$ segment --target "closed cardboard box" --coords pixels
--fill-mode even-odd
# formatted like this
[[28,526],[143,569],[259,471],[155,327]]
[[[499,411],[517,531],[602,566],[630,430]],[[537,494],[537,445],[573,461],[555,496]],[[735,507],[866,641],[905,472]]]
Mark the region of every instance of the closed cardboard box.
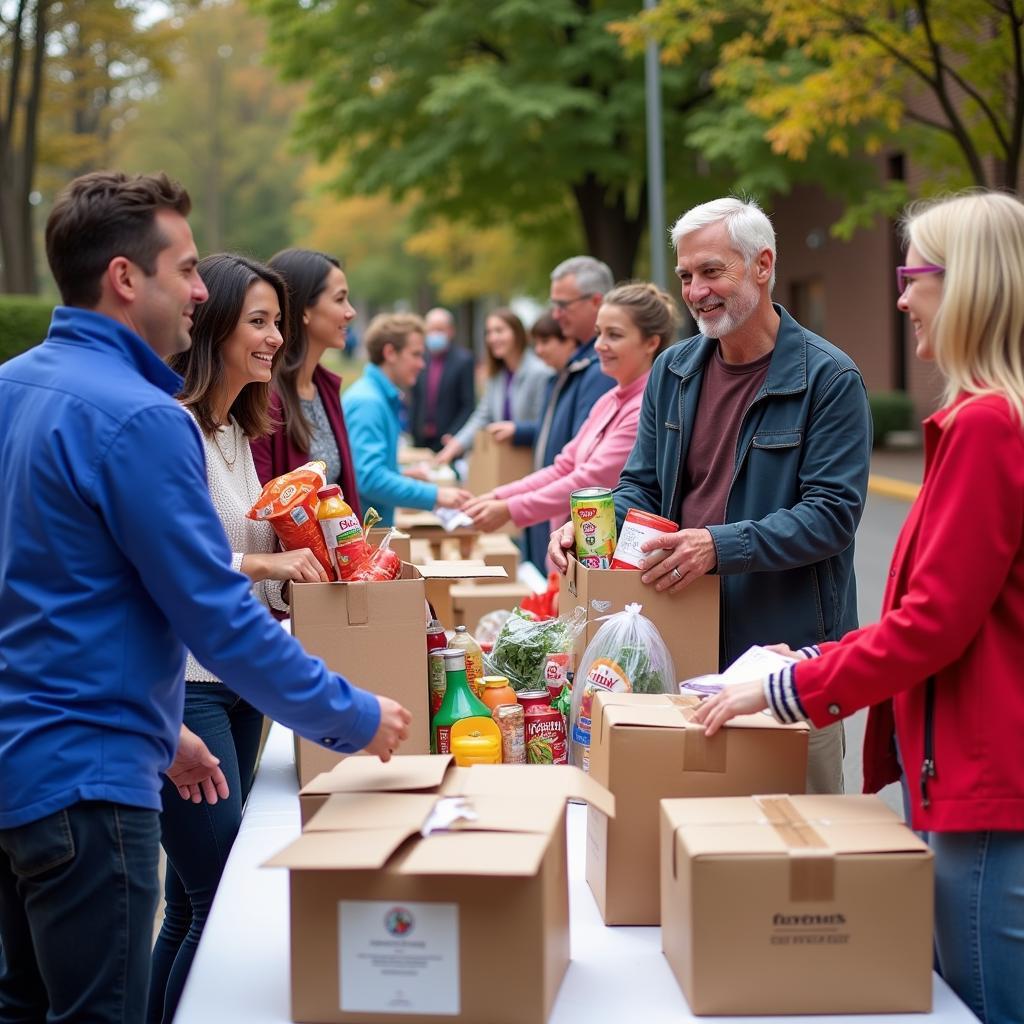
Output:
[[[456,563],[426,569],[404,564],[401,578],[385,582],[364,582],[299,584],[292,587],[292,632],[308,653],[322,658],[328,667],[364,689],[400,701],[412,714],[411,734],[402,749],[412,754],[429,752],[429,712],[427,678],[425,576],[471,579],[481,567]],[[296,764],[300,786],[344,757],[300,738],[296,746]]]
[[330,773],[332,792],[295,842],[267,863],[290,869],[292,1017],[295,1021],[397,1024],[443,1020],[468,1024],[542,1024],[548,1018],[570,958],[564,802],[571,797],[588,801],[612,815],[615,803],[607,792],[574,768],[548,766],[481,766],[457,770],[448,756],[409,758],[398,756],[386,765],[368,757],[347,759]]
[[598,693],[594,700],[590,755],[590,776],[614,794],[619,812],[613,821],[592,809],[588,813],[586,876],[606,925],[656,925],[660,922],[659,877],[659,804],[662,798],[738,796],[762,792],[800,793],[804,791],[809,733],[806,725],[783,726],[764,714],[739,716],[709,740],[692,718],[697,698],[673,695]]
[[661,805],[661,886],[663,951],[694,1013],[711,1015],[929,1012],[932,993],[933,861],[929,848],[874,796],[761,796],[743,798],[664,800]]
[[517,447],[508,442],[497,442],[485,429],[477,432],[469,458],[467,488],[475,495],[487,493],[502,485],[517,481],[533,472],[533,447]]
[[694,581],[678,594],[660,593],[640,581],[641,572],[633,570],[598,570],[585,568],[570,553],[567,573],[560,580],[559,609],[561,615],[570,615],[574,607],[581,606],[587,610],[587,626],[576,642],[577,666],[587,645],[601,626],[600,617],[623,610],[628,603],[640,603],[643,614],[657,627],[672,657],[677,680],[718,672],[720,618],[719,581],[717,576],[704,576]]

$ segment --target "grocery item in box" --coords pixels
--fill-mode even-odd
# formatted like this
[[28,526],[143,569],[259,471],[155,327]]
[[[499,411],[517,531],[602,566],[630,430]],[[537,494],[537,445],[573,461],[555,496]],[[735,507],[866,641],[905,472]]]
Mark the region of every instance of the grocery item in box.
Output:
[[616,528],[614,504],[611,491],[607,488],[591,487],[573,491],[570,495],[570,511],[574,528],[577,556],[581,564],[589,568],[608,568],[616,545]]
[[641,550],[641,544],[660,535],[673,534],[679,530],[677,524],[663,517],[631,507],[625,517],[610,566],[611,569],[639,569],[641,560],[645,562],[645,568],[657,563],[667,556],[669,549],[661,548],[646,552]]

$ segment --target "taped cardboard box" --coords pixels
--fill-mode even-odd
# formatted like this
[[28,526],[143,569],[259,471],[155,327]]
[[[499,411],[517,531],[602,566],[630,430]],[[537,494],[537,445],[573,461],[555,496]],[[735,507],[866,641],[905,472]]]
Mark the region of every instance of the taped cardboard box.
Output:
[[932,1007],[933,859],[929,848],[874,796],[759,796],[742,798],[667,800],[661,802],[661,873],[663,951],[694,1013],[716,1015],[928,1012]]
[[809,728],[804,724],[785,726],[762,714],[739,716],[709,740],[702,727],[691,721],[698,698],[664,694],[597,693],[594,700],[590,752],[590,776],[614,794],[619,811],[613,821],[591,808],[588,813],[586,877],[606,925],[657,925],[660,921],[659,870],[659,802],[664,798],[742,796],[760,792],[803,793],[805,784]]
[[529,446],[516,447],[509,442],[497,442],[485,429],[477,431],[469,458],[467,488],[475,495],[485,494],[502,485],[518,481],[533,472],[533,449]]
[[639,570],[599,570],[585,568],[570,552],[567,573],[560,580],[559,613],[569,616],[577,605],[587,610],[587,628],[577,639],[575,651],[577,663],[600,627],[599,616],[622,611],[629,602],[642,604],[642,612],[658,629],[672,657],[678,681],[718,671],[720,619],[719,580],[717,576],[703,576],[674,596],[641,583]]
[[[386,765],[370,758],[347,759],[328,775],[332,791],[299,839],[267,863],[290,869],[292,1018],[297,1021],[402,1024],[440,1019],[476,1024],[542,1024],[548,1018],[570,959],[565,819],[566,800],[584,799],[611,816],[615,806],[610,794],[576,769],[550,766],[481,766],[457,770],[447,755],[422,758],[396,757]],[[509,988],[509,977],[529,980]]]
[[507,534],[482,534],[478,537],[473,550],[474,557],[479,558],[487,565],[494,566],[500,566],[504,568],[510,580],[516,580],[521,557],[520,550],[516,544]]
[[[400,579],[383,582],[365,582],[298,584],[292,586],[292,632],[307,652],[324,660],[328,667],[363,688],[399,701],[413,714],[410,736],[402,748],[411,753],[426,753],[429,749],[429,712],[427,678],[425,577],[472,578],[481,567],[459,563],[441,564],[429,570],[404,563]],[[296,741],[296,765],[300,786],[344,757],[299,737]]]

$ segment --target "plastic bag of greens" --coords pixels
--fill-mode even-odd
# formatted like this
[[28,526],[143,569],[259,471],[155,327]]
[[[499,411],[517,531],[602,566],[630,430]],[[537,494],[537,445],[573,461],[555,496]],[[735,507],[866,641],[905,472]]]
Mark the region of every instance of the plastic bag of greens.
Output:
[[503,625],[490,652],[484,656],[487,674],[506,676],[516,691],[547,688],[544,673],[546,656],[551,653],[571,653],[576,638],[586,627],[586,613],[584,608],[578,606],[570,616],[534,622],[517,608]]
[[587,647],[574,680],[569,722],[570,756],[573,764],[588,771],[593,699],[598,691],[646,693],[675,693],[677,687],[673,662],[659,631],[650,620],[640,614],[643,606],[631,602],[620,612],[601,617],[603,624]]

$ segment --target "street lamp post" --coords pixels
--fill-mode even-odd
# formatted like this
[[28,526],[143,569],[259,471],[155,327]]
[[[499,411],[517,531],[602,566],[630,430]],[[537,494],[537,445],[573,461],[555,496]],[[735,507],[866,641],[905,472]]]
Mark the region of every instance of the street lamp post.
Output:
[[[659,53],[657,44],[653,38],[648,38],[645,49],[645,78],[646,124],[650,263],[652,280],[662,288],[667,285],[666,247],[664,237],[665,226],[664,165]],[[644,10],[652,10],[657,4],[657,0],[644,0]]]

